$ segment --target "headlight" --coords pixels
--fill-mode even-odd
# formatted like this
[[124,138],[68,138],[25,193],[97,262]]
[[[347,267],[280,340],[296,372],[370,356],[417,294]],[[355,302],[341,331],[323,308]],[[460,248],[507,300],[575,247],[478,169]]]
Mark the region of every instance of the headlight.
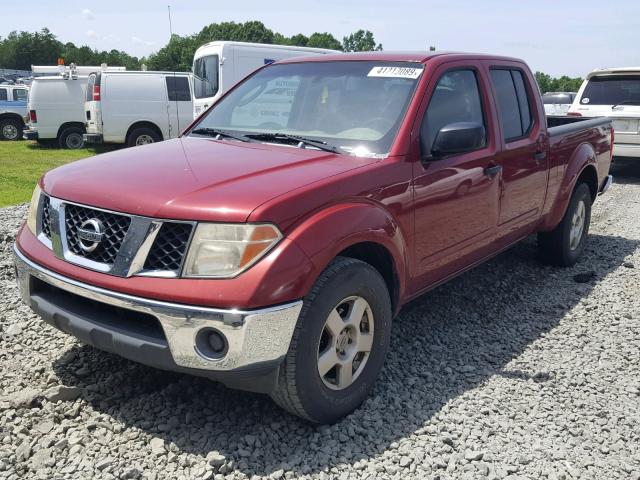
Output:
[[31,232],[35,235],[37,235],[37,218],[38,206],[41,195],[41,188],[37,184],[33,192],[28,213],[27,222],[27,226]]
[[197,225],[187,256],[182,276],[189,277],[232,277],[247,269],[261,258],[282,238],[282,234],[275,226],[267,224],[222,224],[202,223]]

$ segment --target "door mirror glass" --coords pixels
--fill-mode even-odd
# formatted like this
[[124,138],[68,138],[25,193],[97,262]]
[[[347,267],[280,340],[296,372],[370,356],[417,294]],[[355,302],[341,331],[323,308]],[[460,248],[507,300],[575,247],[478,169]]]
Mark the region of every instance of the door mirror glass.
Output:
[[483,125],[475,122],[454,122],[446,125],[439,130],[436,135],[431,152],[432,157],[439,157],[467,152],[483,147],[485,143],[486,133]]

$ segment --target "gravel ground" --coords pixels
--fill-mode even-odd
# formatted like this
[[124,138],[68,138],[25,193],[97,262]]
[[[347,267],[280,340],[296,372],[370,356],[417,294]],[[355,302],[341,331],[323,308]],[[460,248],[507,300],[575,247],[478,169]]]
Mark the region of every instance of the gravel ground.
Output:
[[414,478],[607,479],[640,480],[640,164],[617,165],[618,183],[595,204],[590,242],[583,260],[570,270],[544,266],[537,261],[533,238],[406,306],[393,326],[392,350],[374,392],[362,407],[342,422],[330,427],[314,427],[281,411],[265,396],[234,391],[202,379],[161,372],[89,348],[43,323],[19,302],[9,256],[14,234],[25,212],[25,206],[0,209],[0,478],[206,479],[277,478],[396,479]]

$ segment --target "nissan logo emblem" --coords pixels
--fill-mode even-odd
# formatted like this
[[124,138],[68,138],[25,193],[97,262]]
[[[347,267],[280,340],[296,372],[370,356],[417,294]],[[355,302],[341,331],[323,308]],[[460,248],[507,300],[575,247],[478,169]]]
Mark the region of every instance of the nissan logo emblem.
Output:
[[98,247],[104,236],[104,226],[99,220],[92,218],[83,222],[77,232],[77,236],[80,248],[87,253],[93,252]]

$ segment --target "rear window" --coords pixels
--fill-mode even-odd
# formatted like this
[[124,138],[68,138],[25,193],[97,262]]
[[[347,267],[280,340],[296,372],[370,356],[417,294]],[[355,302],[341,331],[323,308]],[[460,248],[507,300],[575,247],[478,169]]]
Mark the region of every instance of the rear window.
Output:
[[27,90],[25,89],[14,89],[13,93],[14,101],[27,101]]
[[7,89],[5,88],[0,88],[0,101],[4,101],[8,100]]
[[191,101],[191,95],[189,85],[189,81],[187,77],[181,76],[167,76],[166,79],[168,98],[169,101]]
[[523,136],[528,132],[533,122],[528,95],[525,84],[522,72],[516,69],[499,69],[497,68],[490,71],[492,82],[496,91],[500,115],[500,119],[505,139],[507,141],[513,140]]
[[543,95],[542,99],[544,104],[571,104],[575,96],[574,94],[566,93],[548,93]]
[[618,105],[622,104],[633,105],[640,105],[640,75],[604,75],[593,77],[589,80],[581,97],[580,103],[584,105]]

